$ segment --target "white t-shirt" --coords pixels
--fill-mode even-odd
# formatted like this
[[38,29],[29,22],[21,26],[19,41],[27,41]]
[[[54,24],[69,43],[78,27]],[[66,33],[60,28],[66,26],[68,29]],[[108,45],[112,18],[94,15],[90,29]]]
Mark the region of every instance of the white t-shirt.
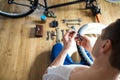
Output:
[[56,66],[48,67],[47,73],[43,75],[43,79],[41,80],[69,80],[70,74],[72,70],[76,67],[79,67],[81,65],[63,65],[61,66]]

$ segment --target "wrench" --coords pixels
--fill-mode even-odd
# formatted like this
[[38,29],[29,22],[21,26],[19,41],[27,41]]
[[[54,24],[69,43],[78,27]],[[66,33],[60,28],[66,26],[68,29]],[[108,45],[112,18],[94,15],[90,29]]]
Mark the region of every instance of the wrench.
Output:
[[51,37],[50,31],[47,31],[47,40],[51,39],[51,38],[50,35]]
[[62,34],[62,39],[64,35],[64,29],[61,30]]
[[65,19],[61,20],[64,22],[62,23],[71,22],[81,22],[83,20],[80,18],[76,18],[78,19],[71,19],[69,20]]
[[57,43],[61,41],[60,40],[59,28],[56,28],[56,41]]

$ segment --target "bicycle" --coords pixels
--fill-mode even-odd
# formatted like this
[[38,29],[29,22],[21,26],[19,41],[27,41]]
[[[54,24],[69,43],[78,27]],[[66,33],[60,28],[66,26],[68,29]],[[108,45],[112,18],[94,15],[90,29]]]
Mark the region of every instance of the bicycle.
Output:
[[13,18],[17,18],[26,16],[30,14],[36,10],[37,8],[41,8],[41,7],[45,9],[45,11],[48,11],[49,13],[49,9],[60,7],[69,5],[81,2],[86,2],[86,9],[92,9],[94,13],[95,14],[96,14],[100,13],[100,9],[92,3],[97,2],[96,0],[77,0],[70,2],[63,3],[50,6],[47,5],[47,1],[45,0],[44,1],[44,5],[39,3],[39,0],[0,0],[0,6],[1,4],[0,9],[0,15],[7,17]]
[[[92,9],[93,14],[95,15],[99,13],[100,13],[100,8],[99,10],[98,6],[94,5],[94,2],[97,4],[96,0],[78,0],[70,2],[63,3],[50,6],[47,5],[47,1],[45,0],[44,1],[44,5],[39,3],[39,1],[37,0],[0,0],[0,6],[1,4],[0,9],[0,15],[7,17],[14,18],[18,18],[26,16],[30,14],[36,10],[38,7],[38,9],[42,7],[43,9],[44,7],[45,11],[49,12],[49,9],[60,7],[69,5],[81,2],[86,2],[86,9]],[[86,53],[85,55],[85,51],[86,50],[82,49],[82,47],[77,46],[78,51],[82,59],[85,60],[88,65],[92,65],[93,62],[91,61],[87,55]],[[87,29],[88,25],[87,27],[82,26],[84,27],[80,28],[80,29],[78,32],[80,36],[83,30],[84,31],[83,29]]]

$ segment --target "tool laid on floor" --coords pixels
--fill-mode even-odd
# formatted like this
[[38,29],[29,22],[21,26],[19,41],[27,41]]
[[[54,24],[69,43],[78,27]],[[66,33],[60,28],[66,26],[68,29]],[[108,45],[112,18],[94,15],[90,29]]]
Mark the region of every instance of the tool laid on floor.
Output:
[[67,23],[66,26],[71,26],[76,25],[80,26],[80,23]]
[[77,18],[75,19],[64,19],[63,20],[62,19],[63,23],[70,22],[81,22],[83,20],[81,18]]
[[51,39],[50,35],[51,37],[50,31],[47,31],[47,40],[50,40]]
[[54,27],[52,28],[57,27],[58,27],[58,21],[54,20],[50,23],[50,27]]
[[70,31],[68,30],[70,29],[66,29],[66,32]]
[[51,32],[51,39],[54,40],[54,36],[56,36],[56,32],[52,31]]
[[70,28],[75,31],[76,31],[76,30],[75,26],[71,26]]
[[43,13],[40,17],[41,21],[46,21],[47,18]]
[[56,43],[60,42],[60,37],[59,28],[57,26],[56,31]]
[[62,34],[62,39],[64,35],[64,29],[61,30]]
[[35,37],[42,37],[43,35],[43,26],[41,25],[36,25],[35,30]]
[[50,11],[44,11],[44,15],[48,16],[46,17],[51,17],[56,18],[56,16],[53,11],[49,10]]

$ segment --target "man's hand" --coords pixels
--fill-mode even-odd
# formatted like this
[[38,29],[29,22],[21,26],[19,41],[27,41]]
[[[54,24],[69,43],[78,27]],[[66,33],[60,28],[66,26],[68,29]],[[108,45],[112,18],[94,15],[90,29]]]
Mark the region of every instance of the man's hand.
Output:
[[67,54],[73,43],[74,41],[75,43],[75,39],[76,33],[75,31],[69,31],[64,35],[63,39],[64,47],[60,53],[56,58],[51,64],[50,66],[58,66],[63,65],[65,59]]
[[66,50],[70,49],[70,48],[74,43],[75,45],[75,41],[76,33],[75,31],[69,31],[64,35],[63,39],[64,49],[68,49]]
[[91,53],[92,47],[90,44],[90,40],[86,37],[88,36],[81,36],[82,38],[81,40],[78,36],[76,39],[77,45],[81,46]]

